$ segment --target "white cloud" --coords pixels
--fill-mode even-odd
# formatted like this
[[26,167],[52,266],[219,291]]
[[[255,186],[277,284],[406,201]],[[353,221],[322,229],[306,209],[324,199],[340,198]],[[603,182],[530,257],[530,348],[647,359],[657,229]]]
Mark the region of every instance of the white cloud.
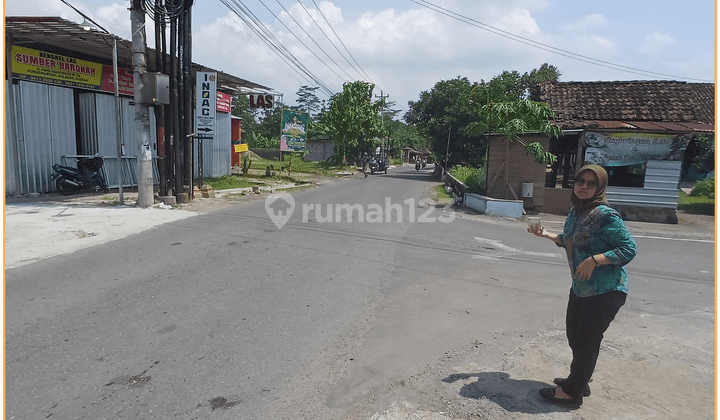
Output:
[[[93,18],[96,21],[110,32],[128,39],[131,37],[131,25],[129,4],[123,4],[115,3],[104,7],[100,7]],[[153,21],[148,17],[146,17],[146,22],[149,26],[145,29],[149,36],[154,33],[154,27],[150,27]]]
[[562,29],[567,32],[585,32],[591,30],[595,30],[603,27],[607,25],[607,21],[603,15],[597,14],[590,14],[582,17],[577,21],[563,26]]
[[660,33],[656,31],[646,36],[644,40],[637,49],[638,53],[654,57],[662,55],[663,53],[676,44],[676,40],[669,35]]

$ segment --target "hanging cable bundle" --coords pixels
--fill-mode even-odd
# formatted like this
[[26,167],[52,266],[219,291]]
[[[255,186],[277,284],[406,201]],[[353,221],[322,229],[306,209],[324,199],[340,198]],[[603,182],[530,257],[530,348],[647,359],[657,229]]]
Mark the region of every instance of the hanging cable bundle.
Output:
[[143,7],[152,19],[157,21],[158,18],[165,22],[169,22],[173,19],[178,18],[183,11],[189,9],[194,4],[194,0],[167,0],[163,1],[161,0],[157,1],[153,0],[143,0]]

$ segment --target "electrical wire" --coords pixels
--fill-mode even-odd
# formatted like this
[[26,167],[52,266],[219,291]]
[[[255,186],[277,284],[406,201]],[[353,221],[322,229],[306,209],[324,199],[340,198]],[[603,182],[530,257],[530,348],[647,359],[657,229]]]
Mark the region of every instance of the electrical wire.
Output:
[[373,83],[374,83],[370,77],[365,72],[357,61],[352,55],[336,32],[320,9],[315,0],[311,0],[316,7],[318,11],[340,42],[341,44],[348,53],[353,60],[357,65],[363,72],[367,78],[369,80]]
[[173,19],[177,18],[184,10],[188,10],[194,3],[194,0],[171,0],[163,2],[161,1],[147,0],[143,0],[144,10],[153,13],[148,13],[154,21],[156,16],[168,23]]
[[297,71],[305,74],[314,83],[310,83],[319,86],[328,96],[332,96],[336,93],[331,89],[320,79],[316,76],[299,60],[277,39],[274,35],[245,5],[241,0],[219,0],[242,20],[250,30],[251,30],[276,54],[284,61]]
[[[290,13],[280,2],[279,0],[275,0],[297,25],[308,37],[335,65],[336,66],[349,78],[347,79],[353,79],[353,77],[351,76],[340,66],[335,61],[315,40]],[[308,46],[303,43],[306,47],[307,49],[307,47]]]
[[645,76],[658,76],[675,79],[691,80],[707,82],[708,80],[677,76],[649,71],[617,64],[597,59],[568,51],[548,45],[502,30],[434,4],[424,0],[408,0],[414,3],[464,23],[526,45],[580,61],[607,68]]
[[369,79],[366,74],[364,75],[356,68],[340,50],[336,45],[330,38],[322,27],[318,23],[311,14],[308,9],[304,6],[300,0],[297,0],[298,2],[305,11],[309,17],[325,37],[336,50],[345,60],[361,78],[366,78],[366,80],[370,80]]
[[[271,55],[266,52],[267,55],[272,59],[280,66],[287,70],[292,77],[300,83],[304,83],[297,76],[303,77],[305,83],[313,84],[313,82],[303,74],[297,71],[298,70],[288,66],[288,64],[280,60],[279,60],[277,56]],[[254,32],[250,32],[244,31],[254,42],[262,43],[262,41],[256,38]],[[228,16],[241,28],[243,24],[234,19],[238,17],[236,13],[232,13]],[[218,1],[219,0],[214,0],[217,6],[222,10],[223,10]],[[297,75],[293,73],[297,73]]]
[[346,81],[331,68],[313,51],[280,19],[274,13],[264,2],[263,0],[258,0],[272,15],[276,19],[277,19],[279,23],[288,30],[297,40],[299,42],[309,51],[324,65],[332,72],[342,81]]

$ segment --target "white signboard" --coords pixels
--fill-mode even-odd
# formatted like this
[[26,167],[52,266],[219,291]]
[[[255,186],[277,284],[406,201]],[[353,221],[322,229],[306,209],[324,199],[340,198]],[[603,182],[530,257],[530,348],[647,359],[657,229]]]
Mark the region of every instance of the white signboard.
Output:
[[214,72],[196,72],[196,100],[195,123],[195,131],[197,135],[204,137],[213,137],[215,129],[216,107],[217,91],[216,86],[217,74]]
[[684,152],[690,139],[688,136],[645,133],[604,133],[586,132],[585,141],[587,148],[585,155],[585,163],[589,163],[604,166],[626,166],[640,164],[652,160],[682,160]]

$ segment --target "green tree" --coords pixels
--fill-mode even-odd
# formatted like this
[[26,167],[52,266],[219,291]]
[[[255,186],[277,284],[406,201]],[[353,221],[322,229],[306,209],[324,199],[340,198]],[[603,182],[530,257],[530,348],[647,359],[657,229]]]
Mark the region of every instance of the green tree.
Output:
[[545,63],[538,68],[521,75],[518,71],[504,71],[499,75],[490,80],[487,85],[490,93],[490,100],[498,102],[505,102],[517,100],[528,99],[535,101],[539,101],[540,91],[540,84],[548,82],[558,82],[561,73],[555,66]]
[[310,87],[306,85],[302,85],[295,94],[299,97],[296,101],[298,108],[303,111],[308,112],[310,117],[314,117],[321,108],[321,103],[320,99],[316,96],[314,92],[320,88],[318,87]]
[[345,162],[348,156],[358,156],[364,151],[370,151],[374,146],[374,138],[384,135],[380,119],[379,110],[382,105],[382,101],[372,103],[372,95],[375,85],[362,81],[344,83],[343,92],[333,95],[329,108],[322,116],[322,123],[317,124],[318,131],[329,136],[333,143],[334,149],[334,160],[338,162]]
[[698,136],[695,141],[700,151],[697,156],[694,157],[692,161],[694,166],[704,173],[707,173],[715,169],[715,152],[714,137],[706,136]]
[[395,157],[402,155],[402,148],[408,146],[418,150],[430,146],[430,142],[428,138],[422,135],[416,127],[396,120],[390,120],[385,123],[388,133],[390,148],[390,154]]
[[261,118],[256,130],[257,134],[261,135],[268,139],[277,139],[279,145],[282,112],[282,108],[278,106],[271,109],[263,110]]
[[478,120],[469,124],[465,129],[469,135],[477,135],[491,131],[501,133],[510,141],[519,141],[525,148],[526,154],[532,154],[538,163],[554,163],[556,158],[552,153],[546,152],[539,142],[524,143],[519,136],[530,131],[540,131],[553,137],[559,137],[562,129],[550,121],[554,114],[551,108],[545,103],[523,100],[505,102],[492,102],[488,104],[476,106],[475,110],[478,115]]
[[232,109],[231,114],[242,119],[242,128],[247,134],[254,132],[257,128],[256,111],[250,108],[249,99],[246,95],[242,95],[234,98],[232,102]]
[[544,62],[538,69],[532,70],[527,77],[529,95],[529,99],[533,101],[540,101],[540,87],[543,83],[552,82],[558,82],[561,75],[561,73],[556,67]]
[[431,90],[421,92],[419,101],[409,101],[409,109],[403,118],[407,123],[416,126],[421,136],[429,139],[429,148],[440,161],[444,162],[446,158],[450,162],[465,162],[471,165],[478,166],[484,162],[487,141],[480,134],[467,132],[464,127],[477,120],[478,116],[474,109],[472,98],[481,96],[473,91],[478,85],[469,82],[467,78],[458,76],[457,78],[438,82]]

